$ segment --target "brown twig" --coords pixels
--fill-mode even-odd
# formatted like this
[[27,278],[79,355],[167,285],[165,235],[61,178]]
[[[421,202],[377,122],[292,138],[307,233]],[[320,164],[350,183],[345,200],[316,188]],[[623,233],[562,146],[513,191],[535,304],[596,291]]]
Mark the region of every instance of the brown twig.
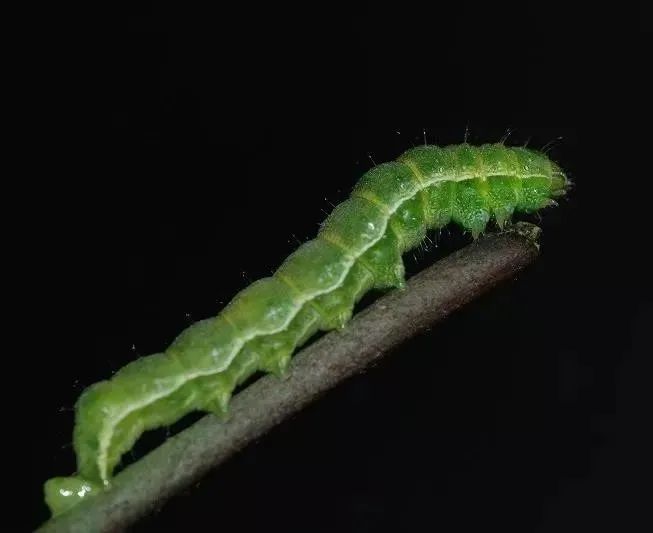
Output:
[[192,426],[175,436],[116,476],[111,488],[87,500],[60,516],[45,523],[38,531],[43,533],[64,532],[105,532],[122,530],[163,503],[174,494],[198,481],[201,477],[251,442],[345,379],[365,369],[397,345],[444,318],[452,312],[487,291],[501,281],[512,277],[537,257],[539,228],[522,222],[506,233],[484,237],[463,249],[445,258],[412,278],[404,290],[390,292],[357,315],[344,330],[330,333],[301,351],[294,359],[287,379],[281,380],[267,376],[255,382],[232,399],[230,420],[223,422],[208,414]]

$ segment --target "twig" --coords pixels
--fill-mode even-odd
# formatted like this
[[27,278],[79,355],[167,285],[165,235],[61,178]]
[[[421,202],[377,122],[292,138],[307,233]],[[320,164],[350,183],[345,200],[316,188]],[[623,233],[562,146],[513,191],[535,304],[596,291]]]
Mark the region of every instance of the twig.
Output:
[[356,316],[344,330],[330,333],[301,351],[294,359],[287,379],[279,380],[271,376],[265,376],[232,398],[230,420],[223,422],[209,414],[192,426],[172,438],[116,476],[110,489],[90,498],[62,515],[45,523],[38,531],[43,533],[64,532],[105,532],[122,530],[152,510],[161,506],[166,499],[195,483],[210,470],[343,380],[363,370],[403,341],[424,330],[502,281],[513,276],[537,257],[539,228],[525,223],[515,225],[510,232],[485,237],[440,261],[409,280],[407,289],[388,293]]

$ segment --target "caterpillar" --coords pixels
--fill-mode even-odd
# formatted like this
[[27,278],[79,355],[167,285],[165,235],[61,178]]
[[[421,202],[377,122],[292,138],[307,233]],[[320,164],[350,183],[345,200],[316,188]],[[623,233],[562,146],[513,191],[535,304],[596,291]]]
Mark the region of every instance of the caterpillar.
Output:
[[53,515],[62,514],[80,501],[110,485],[114,468],[145,431],[170,425],[194,410],[225,416],[233,390],[259,370],[283,377],[294,351],[317,333],[344,327],[361,297],[369,291],[404,287],[403,253],[418,246],[430,231],[456,222],[476,239],[493,219],[501,229],[516,212],[534,212],[555,203],[555,198],[565,195],[570,183],[564,171],[544,153],[522,147],[508,147],[501,143],[474,146],[467,143],[442,147],[425,145],[406,151],[395,161],[375,166],[363,175],[347,200],[336,206],[321,226],[315,239],[300,245],[270,277],[256,281],[236,295],[217,316],[194,323],[183,331],[163,353],[146,356],[129,363],[110,378],[87,387],[76,402],[73,441],[77,462],[76,476],[51,478],[44,484],[45,500]]

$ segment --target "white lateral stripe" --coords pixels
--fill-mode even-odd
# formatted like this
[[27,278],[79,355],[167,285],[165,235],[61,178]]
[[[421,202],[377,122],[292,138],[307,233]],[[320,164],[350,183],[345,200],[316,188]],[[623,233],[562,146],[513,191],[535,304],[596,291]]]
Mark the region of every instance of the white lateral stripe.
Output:
[[[355,263],[366,251],[379,242],[387,230],[388,221],[397,210],[406,202],[428,187],[445,181],[463,181],[477,178],[477,175],[467,175],[453,176],[452,175],[437,175],[426,181],[411,194],[397,202],[395,206],[390,210],[384,221],[383,229],[380,234],[379,238],[363,247],[353,258],[338,281],[330,288],[315,292],[303,299],[299,300],[297,311],[278,329],[270,331],[253,333],[236,342],[233,350],[223,365],[214,369],[201,371],[180,375],[180,379],[173,385],[163,392],[149,396],[142,401],[131,404],[116,415],[107,419],[104,424],[99,436],[99,451],[97,459],[97,463],[100,474],[102,480],[107,484],[107,458],[108,450],[113,434],[113,429],[131,413],[170,395],[187,383],[195,379],[220,373],[228,367],[246,343],[259,336],[275,334],[285,330],[303,308],[305,304],[321,295],[329,293],[341,286]],[[502,176],[515,177],[523,179],[536,177],[547,178],[541,174],[523,175],[502,173],[487,176],[488,178]]]

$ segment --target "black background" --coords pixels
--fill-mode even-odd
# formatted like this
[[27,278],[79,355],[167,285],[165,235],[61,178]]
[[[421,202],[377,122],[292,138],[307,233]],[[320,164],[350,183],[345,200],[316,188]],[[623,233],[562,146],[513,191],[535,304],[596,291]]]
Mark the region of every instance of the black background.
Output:
[[[193,530],[356,532],[415,531],[645,531],[642,512],[650,500],[642,484],[649,481],[643,463],[650,412],[642,409],[651,378],[640,363],[650,354],[651,301],[645,293],[651,263],[637,252],[651,238],[641,231],[650,172],[646,173],[648,94],[642,82],[651,60],[644,51],[651,23],[625,8],[585,6],[556,2],[443,3],[331,4],[206,5],[145,3],[74,15],[73,42],[56,79],[65,112],[79,121],[75,138],[55,138],[62,176],[46,189],[40,279],[47,289],[38,304],[49,351],[40,360],[43,396],[30,414],[38,431],[31,457],[32,528],[47,518],[40,487],[45,479],[75,471],[70,445],[74,402],[81,390],[138,356],[162,350],[187,324],[214,314],[241,288],[272,271],[301,242],[315,235],[319,223],[371,165],[393,159],[416,143],[462,143],[494,142],[513,129],[509,142],[539,148],[555,140],[551,154],[571,175],[576,187],[559,208],[542,213],[542,255],[528,271],[464,309],[427,334],[415,338],[364,375],[350,380],[255,444],[137,526],[134,531]],[[454,228],[443,232],[438,246],[406,258],[411,273],[470,241]],[[166,436],[163,430],[139,443],[129,462]]]

